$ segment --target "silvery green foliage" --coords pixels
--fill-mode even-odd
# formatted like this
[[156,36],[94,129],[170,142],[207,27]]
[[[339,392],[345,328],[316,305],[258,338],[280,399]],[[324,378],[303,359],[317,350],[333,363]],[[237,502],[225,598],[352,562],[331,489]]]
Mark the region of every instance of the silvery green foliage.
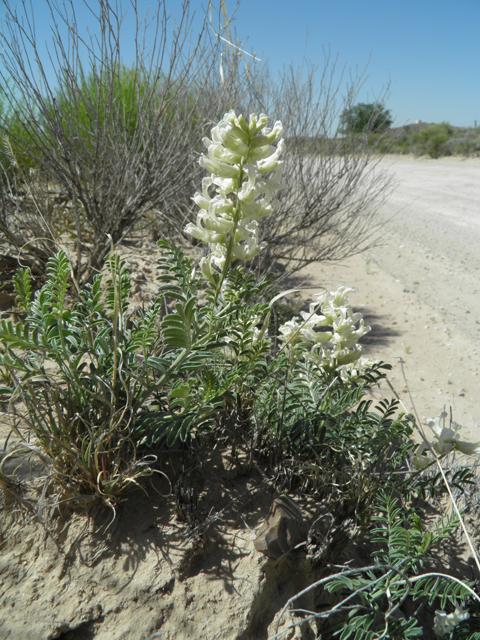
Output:
[[[58,487],[69,487],[73,501],[77,495],[86,494],[103,500],[112,507],[127,487],[135,484],[140,477],[151,474],[152,459],[138,458],[132,438],[135,421],[135,403],[149,375],[144,366],[144,354],[154,345],[156,338],[155,325],[160,303],[159,299],[135,319],[131,328],[127,328],[127,314],[130,285],[129,272],[118,256],[112,255],[107,259],[108,276],[97,275],[91,284],[79,291],[75,304],[71,300],[71,265],[62,251],[48,261],[46,283],[33,297],[29,269],[18,271],[15,277],[16,301],[24,316],[15,325],[9,320],[0,319],[0,370],[9,383],[0,389],[0,396],[8,402],[10,418],[21,426],[22,446],[29,449],[30,433],[35,435],[42,460],[49,460]],[[104,297],[102,293],[102,282],[106,284]],[[27,435],[22,435],[26,425]]]
[[51,462],[60,485],[101,499],[113,505],[138,478],[152,473],[152,458],[137,458],[138,448],[144,445],[162,447],[181,442],[188,444],[207,430],[223,408],[226,400],[254,385],[260,377],[270,343],[255,330],[258,319],[266,315],[267,306],[257,302],[262,286],[238,270],[227,275],[221,296],[207,291],[208,305],[199,305],[196,288],[205,281],[181,250],[159,242],[163,252],[159,265],[159,288],[157,297],[146,307],[135,312],[129,311],[130,275],[123,261],[113,253],[107,260],[107,276],[97,275],[91,284],[76,292],[72,299],[71,265],[63,251],[48,262],[46,284],[33,296],[29,270],[19,270],[15,278],[16,300],[23,317],[15,324],[10,320],[0,319],[0,375],[4,383],[0,388],[0,398],[9,404],[9,417],[36,434],[43,456]]
[[425,527],[416,509],[410,504],[406,504],[392,493],[380,491],[374,499],[377,510],[369,536],[374,549],[372,556],[374,562],[367,567],[361,567],[356,571],[350,566],[322,581],[327,591],[338,595],[335,607],[325,607],[323,612],[316,615],[327,621],[331,614],[342,614],[342,621],[334,623],[337,636],[344,640],[354,637],[359,640],[372,640],[379,637],[394,638],[407,638],[422,637],[429,619],[424,613],[425,603],[433,604],[439,601],[442,608],[455,609],[451,614],[437,610],[435,616],[430,615],[430,623],[436,634],[451,633],[457,625],[469,619],[470,614],[462,608],[470,596],[475,593],[467,581],[463,582],[442,572],[428,571],[423,569],[426,560],[431,557],[442,541],[450,537],[458,524],[458,517],[451,515],[437,521],[434,527]]

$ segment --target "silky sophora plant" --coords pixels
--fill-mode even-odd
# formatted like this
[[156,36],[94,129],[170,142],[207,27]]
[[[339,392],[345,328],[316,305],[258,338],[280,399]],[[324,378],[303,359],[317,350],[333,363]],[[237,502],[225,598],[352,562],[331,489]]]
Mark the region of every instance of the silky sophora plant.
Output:
[[267,115],[251,114],[248,122],[230,110],[211,132],[211,139],[206,136],[203,140],[208,153],[201,155],[199,162],[211,175],[202,179],[202,193],[196,193],[193,199],[200,209],[197,215],[196,224],[191,223],[186,226],[185,232],[209,245],[210,254],[203,258],[200,264],[203,275],[218,291],[224,279],[230,264],[234,259],[251,260],[267,245],[259,239],[259,220],[272,212],[272,193],[281,187],[283,163],[279,158],[284,149],[283,126],[278,120],[272,129],[267,128]]

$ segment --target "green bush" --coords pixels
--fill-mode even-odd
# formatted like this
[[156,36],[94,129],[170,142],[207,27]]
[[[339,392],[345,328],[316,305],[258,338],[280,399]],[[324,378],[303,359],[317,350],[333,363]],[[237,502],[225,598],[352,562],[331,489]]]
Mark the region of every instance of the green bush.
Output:
[[[18,270],[15,280],[18,307],[26,317],[15,325],[10,321],[0,320],[0,367],[5,384],[0,391],[11,406],[11,415],[28,426],[38,439],[44,455],[53,467],[59,487],[68,485],[73,496],[88,494],[114,504],[138,477],[151,473],[151,464],[137,457],[137,448],[171,446],[182,442],[188,445],[208,429],[214,415],[229,402],[238,402],[259,381],[254,378],[265,372],[266,342],[253,343],[252,321],[266,312],[266,306],[253,302],[265,284],[255,285],[253,277],[243,278],[242,270],[230,274],[217,309],[199,307],[197,299],[199,276],[195,274],[190,261],[178,248],[172,249],[163,242],[165,256],[159,266],[159,294],[149,307],[130,316],[128,309],[130,278],[123,262],[114,254],[106,261],[109,274],[104,286],[102,275],[97,275],[92,283],[76,294],[77,301],[72,304],[69,300],[71,266],[62,251],[49,261],[46,282],[33,298],[28,270]],[[173,303],[173,310],[165,315],[161,311],[166,302]],[[226,335],[231,345],[227,352]]]
[[[19,271],[14,279],[19,308],[25,313],[25,320],[14,325],[9,321],[0,321],[2,348],[0,361],[4,378],[11,382],[0,391],[10,399],[12,415],[26,425],[37,438],[44,457],[52,468],[57,487],[68,487],[68,493],[74,502],[81,495],[100,496],[112,504],[133,481],[150,471],[150,466],[136,458],[136,447],[132,437],[135,414],[134,404],[142,388],[142,368],[137,362],[134,346],[146,348],[152,341],[152,311],[138,318],[134,328],[126,333],[126,326],[129,285],[128,274],[117,257],[112,256],[108,263],[110,276],[107,282],[107,299],[102,301],[102,276],[96,276],[94,283],[78,293],[78,301],[72,306],[66,302],[72,268],[62,252],[48,262],[48,280],[33,299],[28,270]],[[29,441],[19,433],[26,448]],[[18,349],[24,350],[25,357],[19,356]]]
[[381,132],[389,129],[393,122],[391,115],[391,111],[386,109],[381,103],[358,103],[357,105],[345,109],[340,116],[340,131],[346,134],[353,134],[364,133],[368,134]]
[[432,158],[437,158],[442,155],[451,155],[447,144],[453,132],[453,128],[448,122],[443,122],[439,124],[433,124],[422,130],[419,135],[419,139],[421,143],[423,152]]
[[123,65],[117,65],[112,68],[108,68],[86,74],[81,67],[78,73],[78,78],[73,82],[67,75],[56,89],[48,114],[45,118],[47,125],[56,111],[63,132],[51,141],[55,145],[64,138],[75,136],[79,152],[82,152],[82,145],[87,145],[89,152],[99,145],[99,134],[125,144],[135,144],[139,129],[139,118],[145,119],[148,125],[152,118],[155,108],[154,102],[148,104],[149,110],[142,109],[146,97],[151,90],[149,78],[143,76],[141,69],[129,68]]
[[[131,315],[128,309],[130,278],[123,262],[114,254],[107,260],[108,278],[99,275],[69,302],[71,266],[62,252],[49,261],[46,284],[33,296],[28,270],[18,270],[15,280],[18,307],[26,316],[16,324],[0,320],[0,367],[5,383],[0,392],[10,404],[10,413],[32,431],[53,468],[59,486],[68,486],[73,498],[87,494],[114,504],[138,478],[152,472],[152,465],[143,457],[137,458],[137,451],[183,443],[188,447],[212,434],[227,446],[249,448],[251,459],[264,456],[274,460],[293,483],[331,502],[340,501],[342,514],[355,509],[361,519],[368,519],[371,497],[406,460],[412,449],[408,445],[390,453],[392,438],[406,443],[412,430],[409,419],[391,419],[397,405],[384,403],[373,412],[365,398],[366,391],[382,377],[386,365],[375,364],[357,379],[342,379],[301,360],[295,364],[282,352],[270,359],[271,340],[259,338],[257,324],[266,327],[270,307],[259,301],[269,281],[256,284],[252,275],[246,276],[241,267],[228,272],[221,295],[207,292],[207,306],[198,305],[198,292],[202,279],[180,249],[160,243],[165,255],[159,265],[159,296],[146,308]],[[167,302],[171,312],[161,312]],[[334,478],[335,491],[328,492]],[[359,455],[365,464],[358,468]]]
[[452,155],[473,156],[480,155],[480,129],[455,127],[446,122],[438,124],[429,124],[419,123],[392,130],[383,136],[372,134],[369,141],[371,147],[383,153],[415,154],[416,156],[427,155],[432,158]]

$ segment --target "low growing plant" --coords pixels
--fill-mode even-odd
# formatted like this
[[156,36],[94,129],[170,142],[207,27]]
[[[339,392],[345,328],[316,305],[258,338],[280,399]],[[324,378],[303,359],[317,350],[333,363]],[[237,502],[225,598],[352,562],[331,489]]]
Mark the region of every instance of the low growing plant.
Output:
[[[197,269],[180,248],[161,241],[158,296],[144,309],[129,310],[130,276],[122,259],[111,250],[105,272],[80,289],[75,283],[70,262],[62,251],[48,261],[46,283],[33,295],[29,269],[18,270],[14,282],[20,321],[0,319],[0,397],[8,406],[7,414],[20,441],[19,447],[42,458],[56,499],[72,502],[100,499],[114,509],[130,487],[158,470],[153,452],[175,446],[191,451],[198,442],[230,445],[234,461],[240,448],[250,462],[260,461],[276,476],[277,486],[309,492],[321,505],[320,518],[332,524],[323,533],[312,525],[306,545],[313,565],[333,563],[335,570],[307,589],[323,589],[336,600],[308,615],[340,638],[402,638],[418,636],[421,629],[409,613],[419,600],[441,605],[433,625],[442,634],[472,623],[470,596],[478,599],[471,587],[442,573],[421,572],[435,545],[452,532],[458,519],[448,516],[433,531],[425,528],[415,501],[436,492],[438,478],[422,469],[455,449],[475,454],[477,447],[457,440],[457,427],[441,427],[442,416],[431,424],[437,441],[423,448],[410,442],[415,419],[398,411],[398,401],[383,400],[375,405],[365,396],[390,367],[362,357],[361,337],[370,330],[348,304],[346,287],[320,293],[309,308],[279,327],[279,336],[268,336],[271,309],[281,294],[267,304],[268,279],[258,281],[233,261],[251,261],[263,251],[259,221],[272,214],[272,194],[282,186],[282,124],[267,129],[267,116],[252,114],[248,121],[231,111],[213,128],[199,163],[209,172],[194,200],[199,207],[196,222],[188,224],[186,231],[209,246]],[[374,546],[369,567],[336,566],[343,550],[362,534]],[[465,468],[452,477],[460,488],[471,479]],[[0,486],[9,491],[11,481],[0,466]]]
[[[20,270],[15,277],[15,287],[19,309],[26,315],[15,327],[11,321],[0,320],[1,347],[0,362],[3,371],[8,373],[11,383],[0,390],[9,399],[9,415],[15,422],[17,435],[21,437],[24,448],[40,447],[41,455],[49,464],[58,486],[63,486],[73,499],[85,494],[104,497],[107,502],[114,502],[129,484],[151,470],[145,459],[137,459],[135,444],[132,439],[134,420],[134,404],[143,384],[142,368],[137,361],[138,346],[146,348],[152,343],[151,330],[153,320],[150,313],[139,319],[135,328],[126,334],[129,279],[123,263],[114,255],[108,261],[109,276],[106,283],[106,299],[102,300],[102,275],[97,276],[92,284],[78,293],[78,299],[73,306],[66,301],[70,286],[71,267],[62,251],[48,262],[48,280],[33,298],[29,270]],[[36,437],[36,443],[29,442],[32,432]]]
[[[72,288],[72,268],[63,251],[49,261],[46,284],[33,296],[29,270],[19,270],[15,277],[16,304],[25,317],[14,326],[13,321],[0,320],[0,367],[7,382],[0,390],[10,407],[9,414],[26,449],[38,446],[52,467],[58,486],[67,487],[73,498],[87,493],[114,505],[128,486],[152,471],[152,459],[137,456],[138,446],[172,446],[176,441],[190,442],[229,397],[242,398],[250,371],[262,366],[269,343],[255,336],[255,325],[268,308],[254,301],[265,284],[255,285],[253,276],[245,278],[242,270],[228,271],[234,257],[251,258],[257,253],[255,218],[270,212],[268,201],[277,182],[257,179],[279,166],[280,149],[270,146],[282,136],[279,122],[272,132],[266,129],[267,116],[251,116],[249,124],[229,113],[217,128],[228,138],[233,119],[242,126],[242,148],[221,161],[220,171],[230,171],[230,178],[220,183],[218,195],[209,200],[204,190],[199,225],[203,228],[203,210],[206,214],[205,230],[214,225],[219,209],[225,230],[209,238],[215,241],[215,263],[210,257],[201,262],[203,276],[180,250],[159,242],[165,253],[159,265],[161,286],[157,297],[148,308],[129,315],[130,278],[123,262],[112,252],[107,261],[108,278],[100,275],[69,299]],[[207,303],[200,306],[197,294],[200,286],[205,287],[205,275],[208,281]],[[38,438],[34,446],[27,442],[30,431]],[[216,142],[216,152],[221,153],[221,144]],[[169,305],[166,315],[161,309]]]

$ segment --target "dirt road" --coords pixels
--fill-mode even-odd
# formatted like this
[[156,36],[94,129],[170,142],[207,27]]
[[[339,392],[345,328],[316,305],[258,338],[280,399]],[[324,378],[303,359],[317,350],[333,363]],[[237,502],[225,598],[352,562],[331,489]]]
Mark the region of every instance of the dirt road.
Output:
[[[480,159],[445,158],[438,160],[417,159],[397,156],[384,160],[385,171],[393,173],[398,182],[397,188],[378,214],[384,222],[381,244],[368,252],[336,266],[313,266],[307,270],[313,282],[329,287],[344,284],[357,286],[360,291],[349,298],[353,305],[363,312],[372,329],[365,342],[367,354],[394,364],[391,378],[409,411],[415,406],[422,421],[452,407],[453,419],[463,424],[462,437],[480,442]],[[406,385],[401,371],[400,358],[404,361]],[[391,394],[384,386],[385,395]]]

